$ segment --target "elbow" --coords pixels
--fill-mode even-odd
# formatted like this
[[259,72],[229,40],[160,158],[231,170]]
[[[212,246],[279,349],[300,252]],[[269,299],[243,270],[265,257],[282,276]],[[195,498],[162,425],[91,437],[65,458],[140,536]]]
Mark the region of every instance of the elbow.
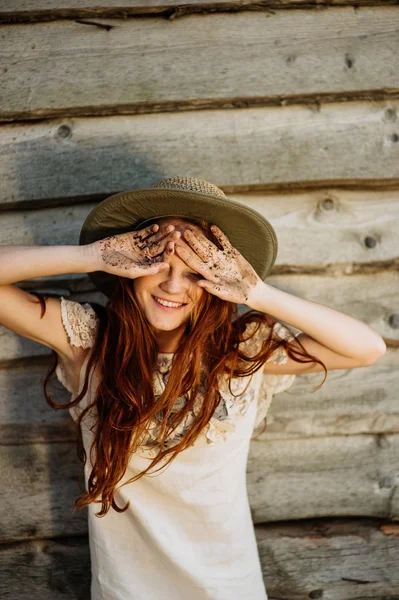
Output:
[[371,348],[364,360],[364,366],[368,366],[373,364],[385,355],[387,347],[382,337],[379,335],[372,349]]

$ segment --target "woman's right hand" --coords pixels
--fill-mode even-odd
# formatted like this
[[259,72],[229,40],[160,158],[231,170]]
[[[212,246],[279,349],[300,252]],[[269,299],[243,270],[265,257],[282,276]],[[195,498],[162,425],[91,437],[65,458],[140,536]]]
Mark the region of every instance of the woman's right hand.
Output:
[[170,267],[166,259],[174,253],[174,242],[180,238],[180,232],[175,231],[174,225],[165,225],[160,227],[157,223],[140,230],[129,232],[105,238],[94,242],[99,257],[100,269],[110,274],[134,279],[141,276],[153,274]]

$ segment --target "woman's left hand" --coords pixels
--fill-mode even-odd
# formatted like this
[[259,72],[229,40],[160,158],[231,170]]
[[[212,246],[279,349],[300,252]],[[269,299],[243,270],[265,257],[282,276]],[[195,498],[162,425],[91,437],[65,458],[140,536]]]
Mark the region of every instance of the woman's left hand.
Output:
[[216,225],[212,225],[211,230],[223,249],[219,250],[205,235],[189,229],[184,230],[183,238],[195,253],[191,252],[176,242],[175,247],[175,252],[188,266],[206,278],[198,281],[198,285],[222,299],[230,302],[247,304],[251,293],[261,280],[251,265],[230,242],[227,237]]

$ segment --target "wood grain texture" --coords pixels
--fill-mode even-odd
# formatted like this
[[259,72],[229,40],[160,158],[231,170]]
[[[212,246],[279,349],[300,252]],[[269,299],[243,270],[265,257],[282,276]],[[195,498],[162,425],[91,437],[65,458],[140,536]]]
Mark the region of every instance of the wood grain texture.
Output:
[[3,544],[0,547],[0,570],[2,574],[0,581],[0,597],[9,600],[30,600],[40,598],[40,600],[90,600],[90,593],[91,567],[88,540],[86,536],[63,538],[56,540],[47,539],[33,541]]
[[193,104],[203,101],[227,101],[233,103],[239,100],[331,93],[342,93],[399,88],[399,81],[394,56],[399,54],[399,39],[396,33],[399,17],[396,7],[366,8],[360,11],[342,7],[323,11],[280,11],[272,13],[248,12],[190,16],[184,19],[114,19],[110,31],[68,20],[32,25],[17,25],[5,28],[0,44],[3,48],[3,67],[0,71],[0,85],[3,93],[0,114],[2,119],[37,118],[63,113],[67,115],[92,114],[98,109],[122,105],[130,112],[135,112],[135,106],[173,104],[175,111],[180,102]]
[[363,180],[399,178],[399,144],[395,141],[397,133],[396,111],[399,107],[399,101],[390,102],[331,104],[323,105],[320,110],[299,106],[203,111],[182,113],[71,119],[3,126],[0,130],[0,156],[1,206],[15,205],[23,201],[45,202],[55,198],[71,199],[96,194],[109,194],[123,190],[148,187],[161,178],[176,175],[185,175],[206,179],[220,186],[234,186],[302,182],[322,182],[334,180]]
[[81,495],[78,482],[81,466],[77,456],[76,445],[73,441],[60,443],[43,443],[0,446],[0,470],[3,484],[0,490],[0,541],[7,541],[34,538],[79,535],[87,532],[87,509],[73,511],[74,502]]
[[[321,380],[321,374],[297,376],[295,382],[288,392],[278,394],[273,400],[268,413],[266,432],[258,436],[257,440],[266,441],[320,436],[399,433],[399,411],[397,399],[397,392],[399,385],[399,349],[389,349],[386,355],[370,367],[348,370],[330,371],[327,380],[319,391],[311,392]],[[25,444],[32,443],[71,441],[75,439],[75,425],[66,410],[54,410],[47,403],[44,397],[42,383],[49,366],[49,361],[35,361],[31,359],[0,369],[0,443],[4,445],[19,444],[22,439]],[[53,399],[60,404],[70,402],[70,395],[54,377],[48,388]]]
[[288,391],[275,397],[268,412],[266,432],[259,436],[258,440],[290,439],[288,438],[339,435],[353,435],[375,433],[399,433],[399,409],[397,397],[399,386],[399,349],[389,349],[386,355],[373,365],[356,369],[329,371],[326,383],[318,390],[313,392],[314,388],[322,381],[323,373],[297,376],[293,385]]
[[[399,435],[386,435],[333,436],[308,439],[269,441],[252,441],[247,472],[248,491],[254,523],[338,516],[363,516],[394,519],[399,519],[398,467]],[[0,470],[4,484],[0,489],[1,522],[0,541],[22,540],[27,538],[65,536],[85,533],[86,525],[84,510],[73,514],[73,504],[80,494],[77,481],[80,469],[74,443],[61,442],[0,446]]]
[[399,579],[397,565],[399,558],[399,525],[392,525],[392,534],[386,534],[386,524],[363,519],[349,520],[325,520],[271,524],[256,527],[256,534],[266,587],[270,599],[289,600],[307,600],[311,598],[325,598],[333,600],[397,599],[399,592]]
[[[56,410],[49,406],[45,399],[43,389],[43,381],[51,362],[47,360],[29,360],[19,364],[0,369],[0,444],[7,445],[20,444],[22,439],[23,444],[47,442],[72,441],[76,439],[76,427],[67,410]],[[49,384],[48,389],[53,400],[58,403],[66,403],[70,401],[71,395],[54,376]]]
[[330,516],[370,516],[399,519],[399,468],[397,462],[397,454],[399,450],[399,435],[394,434],[381,436],[370,435],[322,437],[297,440],[254,441],[251,445],[248,466],[248,489],[253,518],[255,523],[294,519],[292,520]]
[[[286,265],[289,269],[331,267],[336,263],[372,263],[383,260],[386,264],[399,257],[399,233],[396,224],[399,220],[399,190],[363,190],[357,191],[326,188],[315,191],[280,193],[258,193],[227,194],[230,198],[256,210],[271,222],[277,234],[279,245],[276,266]],[[0,245],[78,245],[81,226],[96,203],[89,203],[27,211],[19,210],[6,212],[1,215]]]
[[[324,519],[299,522],[287,522],[255,526],[255,531],[266,588],[270,599],[299,600],[321,597],[333,600],[347,600],[393,598],[392,594],[399,594],[399,581],[396,568],[399,558],[399,546],[398,525],[366,519]],[[84,536],[75,538],[52,540],[41,540],[4,544],[0,548],[0,565],[2,576],[0,583],[0,595],[5,598],[27,600],[37,597],[46,600],[90,600],[90,561],[88,539]],[[9,595],[11,589],[14,596]]]

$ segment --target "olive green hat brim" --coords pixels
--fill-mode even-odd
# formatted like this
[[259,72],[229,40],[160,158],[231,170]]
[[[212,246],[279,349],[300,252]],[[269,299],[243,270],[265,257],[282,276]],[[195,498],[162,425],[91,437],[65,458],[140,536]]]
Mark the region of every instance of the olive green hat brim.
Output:
[[[79,243],[83,245],[92,243],[103,238],[138,229],[142,223],[151,219],[172,216],[205,221],[218,226],[227,236],[234,247],[247,259],[263,281],[269,273],[277,257],[277,237],[271,224],[258,212],[242,204],[225,197],[218,197],[200,192],[157,188],[151,188],[122,192],[111,196],[97,205],[86,218],[81,230]],[[110,298],[115,285],[116,276],[100,271],[87,273],[97,287]]]

